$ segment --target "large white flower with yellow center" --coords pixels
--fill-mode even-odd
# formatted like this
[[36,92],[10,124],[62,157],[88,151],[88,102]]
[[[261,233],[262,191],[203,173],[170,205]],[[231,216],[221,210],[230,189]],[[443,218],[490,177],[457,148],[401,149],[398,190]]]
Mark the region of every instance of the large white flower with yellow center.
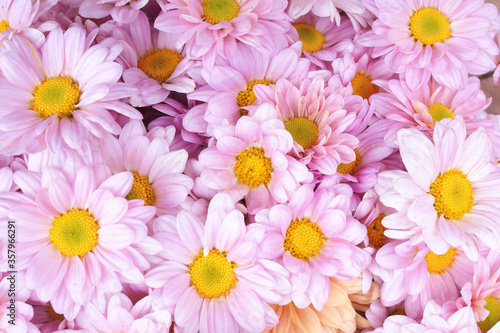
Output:
[[446,253],[450,247],[461,247],[470,259],[477,260],[479,256],[478,249],[482,243],[493,249],[499,249],[500,226],[497,221],[500,215],[500,168],[491,162],[491,142],[484,130],[480,128],[467,137],[463,118],[459,114],[455,120],[445,119],[436,123],[432,142],[422,133],[414,129],[403,129],[398,132],[398,143],[402,159],[407,171],[386,171],[379,174],[379,181],[375,188],[379,195],[382,203],[399,211],[385,217],[382,224],[387,228],[386,236],[397,239],[423,239],[432,251],[438,255]]
[[262,332],[265,327],[275,326],[278,322],[277,316],[268,304],[279,304],[290,290],[287,272],[280,264],[258,257],[259,231],[246,227],[243,214],[235,208],[234,202],[228,195],[220,193],[213,197],[209,205],[205,224],[195,215],[183,210],[176,217],[164,215],[155,220],[156,232],[155,237],[165,248],[158,256],[161,260],[159,265],[146,273],[146,284],[153,289],[152,295],[154,302],[163,306],[173,313],[176,331],[217,333],[222,332]]

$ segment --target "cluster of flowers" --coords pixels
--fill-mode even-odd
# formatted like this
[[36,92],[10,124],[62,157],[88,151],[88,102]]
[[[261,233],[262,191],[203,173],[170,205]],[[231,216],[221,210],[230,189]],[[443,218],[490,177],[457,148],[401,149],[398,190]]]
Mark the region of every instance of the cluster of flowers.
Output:
[[[0,332],[211,332],[500,332],[500,143],[500,117],[484,112],[491,102],[480,89],[479,75],[490,73],[497,84],[500,79],[500,17],[495,6],[479,0],[0,0]],[[9,271],[16,271],[15,326],[9,315]],[[15,263],[9,264],[7,221],[16,221]]]

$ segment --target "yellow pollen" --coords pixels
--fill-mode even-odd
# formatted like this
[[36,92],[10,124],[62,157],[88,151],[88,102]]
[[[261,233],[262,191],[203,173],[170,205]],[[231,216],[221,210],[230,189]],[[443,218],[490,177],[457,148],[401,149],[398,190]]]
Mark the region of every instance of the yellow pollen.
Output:
[[359,153],[357,148],[354,148],[355,156],[356,156],[355,160],[349,163],[342,163],[337,166],[337,172],[339,173],[352,175],[355,171],[361,160],[361,157]]
[[319,254],[325,241],[325,236],[318,225],[312,222],[307,218],[300,219],[296,219],[291,222],[286,232],[286,237],[284,241],[284,250],[289,251],[292,256],[299,259],[307,261],[311,258]]
[[446,254],[438,255],[431,251],[428,252],[425,257],[425,261],[427,262],[428,270],[429,274],[442,274],[447,268],[452,269],[452,263],[457,259],[455,259],[458,254],[455,248],[449,248]]
[[263,79],[259,80],[253,80],[247,83],[247,88],[242,90],[238,92],[237,97],[237,103],[239,107],[248,106],[252,105],[255,102],[256,98],[253,88],[255,85],[260,84],[269,85],[274,84],[274,82],[266,79]]
[[271,175],[274,170],[272,166],[272,162],[271,158],[266,157],[262,147],[251,147],[239,153],[236,157],[236,163],[234,167],[235,175],[239,184],[247,185],[251,188],[255,188],[261,185],[267,185],[271,179]]
[[406,315],[406,313],[404,307],[397,309],[389,313],[388,316],[399,315],[407,316]]
[[483,308],[489,311],[489,315],[484,320],[477,323],[477,324],[480,329],[482,333],[488,332],[500,320],[500,305],[497,299],[493,296],[489,296],[484,299],[487,303]]
[[188,266],[191,277],[192,284],[196,287],[198,293],[204,298],[216,298],[227,295],[235,286],[237,279],[234,270],[236,267],[236,263],[227,261],[227,253],[216,249],[212,249],[205,258],[202,249],[200,252],[194,259],[192,263]]
[[443,42],[451,36],[449,27],[450,23],[446,16],[433,7],[422,7],[411,15],[409,27],[411,34],[415,41],[419,41],[424,45],[432,45],[437,42]]
[[217,24],[223,21],[230,21],[234,18],[238,16],[240,8],[238,4],[235,0],[203,0],[202,2],[203,16],[204,20],[212,25]]
[[148,52],[138,60],[137,67],[143,71],[147,76],[159,82],[160,83],[164,83],[172,74],[176,68],[178,64],[182,61],[182,56],[177,52],[173,50],[169,49],[161,48],[163,49],[156,49]]
[[386,229],[381,223],[382,219],[386,216],[383,214],[381,214],[367,226],[367,232],[370,244],[375,248],[378,249],[382,247],[385,243],[386,237],[384,233]]
[[440,103],[436,103],[429,107],[429,113],[433,119],[433,125],[436,122],[446,118],[449,118],[454,119],[454,115],[449,108],[444,105]]
[[305,149],[309,149],[313,147],[317,140],[319,132],[318,125],[314,122],[306,118],[299,117],[295,118],[291,118],[284,123],[286,129],[292,136],[294,141],[300,145]]
[[361,70],[355,74],[355,75],[351,82],[353,89],[353,95],[358,95],[365,99],[369,99],[369,97],[377,92],[377,87],[371,83],[371,78],[365,74]]
[[303,43],[302,50],[309,53],[313,53],[322,50],[325,41],[325,37],[314,27],[310,25],[303,23],[295,23],[293,25],[299,36],[299,40]]
[[153,189],[149,181],[148,177],[141,176],[136,172],[132,170],[133,178],[133,184],[131,189],[125,198],[128,200],[141,199],[144,201],[144,205],[149,206],[154,204],[154,194]]
[[98,236],[97,232],[99,227],[94,218],[85,208],[85,210],[72,208],[70,211],[60,216],[54,218],[54,223],[50,231],[50,235],[51,241],[60,252],[60,253],[69,257],[76,255],[82,256],[93,250],[98,241]]
[[1,20],[0,23],[0,33],[1,33],[9,29],[10,29],[9,23],[4,20]]
[[46,119],[54,114],[58,113],[59,118],[70,116],[75,109],[78,109],[75,106],[79,101],[81,95],[78,83],[71,78],[66,76],[63,77],[59,75],[59,76],[51,78],[44,78],[38,86],[34,87],[33,98],[31,101],[31,109],[37,111],[40,117]]
[[474,201],[472,185],[465,174],[456,169],[451,169],[442,174],[439,174],[430,186],[430,190],[429,193],[435,198],[434,207],[438,215],[439,216],[444,215],[446,219],[455,220],[460,220],[465,214],[470,212],[474,203]]
[[48,307],[48,311],[47,311],[49,315],[53,321],[61,321],[65,319],[64,315],[60,314],[56,312],[55,311],[50,303],[49,303]]

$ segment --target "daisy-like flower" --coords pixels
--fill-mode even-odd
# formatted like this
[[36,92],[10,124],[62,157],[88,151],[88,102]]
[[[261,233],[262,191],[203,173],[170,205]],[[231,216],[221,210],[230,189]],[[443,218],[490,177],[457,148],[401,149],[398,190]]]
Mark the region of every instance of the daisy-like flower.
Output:
[[89,167],[82,167],[74,179],[66,180],[63,174],[54,168],[46,168],[41,176],[41,184],[20,174],[23,179],[21,190],[28,193],[36,191],[35,200],[25,197],[23,203],[12,206],[8,214],[17,222],[18,233],[17,245],[20,250],[17,257],[18,271],[25,272],[24,284],[41,303],[50,302],[56,313],[63,314],[69,320],[73,320],[82,306],[90,301],[97,289],[107,292],[120,292],[122,282],[138,283],[144,280],[142,271],[150,267],[142,254],[155,254],[154,246],[156,242],[148,236],[145,222],[154,216],[154,208],[129,203],[121,196],[132,187],[132,174],[128,172],[120,173],[108,178],[101,184],[96,184],[96,178]]
[[54,151],[64,145],[77,150],[91,136],[102,138],[105,133],[119,134],[121,128],[113,118],[111,110],[130,118],[142,119],[140,112],[119,100],[135,93],[135,88],[118,82],[123,70],[121,66],[113,61],[119,53],[120,47],[116,45],[107,47],[101,45],[87,46],[86,33],[82,27],[74,26],[63,32],[59,27],[50,32],[39,53],[36,49],[19,39],[15,42],[5,41],[12,47],[0,56],[0,64],[2,88],[0,95],[0,135],[1,139],[0,152],[4,154],[32,153],[40,151],[47,147]]
[[442,0],[386,1],[364,0],[365,5],[378,17],[372,26],[372,30],[360,37],[359,41],[362,45],[373,48],[373,57],[383,56],[388,67],[393,71],[402,75],[411,89],[417,89],[427,83],[431,75],[440,83],[454,89],[463,89],[466,85],[468,74],[479,75],[496,68],[490,57],[497,54],[499,50],[493,41],[489,32],[491,22],[497,16],[498,10],[493,4],[485,4],[483,0],[460,0],[456,3]]
[[446,118],[454,119],[459,114],[465,119],[468,133],[472,132],[482,125],[486,128],[491,127],[491,123],[487,120],[475,117],[491,104],[492,98],[487,98],[480,88],[480,80],[476,77],[469,77],[465,89],[461,90],[451,89],[438,83],[435,79],[430,79],[422,88],[415,90],[410,89],[404,81],[391,80],[384,86],[387,91],[374,95],[371,101],[377,116],[391,120],[392,125],[387,131],[385,139],[387,144],[393,146],[397,131],[402,128],[415,128],[422,132],[429,134],[433,131],[436,122]]
[[93,0],[83,0],[78,7],[78,13],[83,17],[95,19],[100,19],[110,15],[116,21],[122,23],[129,23],[135,21],[142,9],[148,2],[148,0],[101,0],[97,1]]
[[167,12],[160,13],[155,22],[155,28],[168,33],[181,33],[176,46],[185,44],[186,54],[191,59],[201,58],[205,67],[211,70],[218,55],[228,60],[233,57],[238,47],[238,42],[254,47],[261,52],[266,53],[272,52],[274,48],[273,38],[282,35],[290,29],[289,17],[283,12],[287,1],[259,0],[172,0],[162,8]]
[[301,40],[302,44],[302,49],[303,55],[319,68],[327,68],[326,63],[334,60],[338,54],[344,54],[353,48],[351,39],[355,36],[355,32],[350,22],[344,19],[339,26],[332,25],[330,20],[326,18],[317,16],[310,13],[295,20],[292,24],[295,29],[290,29],[289,33],[295,41]]
[[292,303],[283,306],[275,305],[270,306],[276,311],[280,321],[274,328],[268,328],[264,332],[278,333],[279,332],[312,332],[310,333],[323,332],[337,333],[346,332],[355,332],[356,328],[361,329],[370,327],[367,321],[356,312],[356,305],[365,304],[369,304],[378,297],[378,285],[374,284],[372,289],[366,294],[361,293],[361,278],[348,282],[330,279],[330,296],[322,311],[318,311],[312,306],[307,307],[302,309],[298,308]]
[[491,162],[491,142],[482,127],[466,138],[465,122],[460,115],[455,120],[445,119],[435,125],[432,143],[423,133],[415,129],[403,129],[398,132],[398,143],[402,159],[407,171],[385,171],[379,174],[379,181],[375,188],[380,197],[381,202],[386,206],[394,208],[398,212],[384,217],[384,226],[389,229],[385,234],[396,239],[408,239],[412,238],[416,241],[424,240],[427,246],[437,255],[443,255],[451,248],[462,248],[468,257],[475,261],[479,258],[479,247],[481,243],[492,249],[499,249],[500,226],[496,222],[500,213],[498,209],[500,202],[500,169]]
[[141,199],[145,206],[156,207],[156,215],[163,215],[176,209],[186,198],[193,185],[193,181],[190,177],[183,174],[188,156],[186,150],[170,151],[169,145],[174,136],[175,130],[172,125],[166,129],[157,127],[146,135],[142,123],[133,121],[124,126],[123,130],[118,139],[110,135],[106,136],[101,142],[101,147],[104,160],[114,174],[129,170],[133,175],[133,186],[125,197],[128,200]]
[[371,258],[369,254],[355,245],[363,241],[366,236],[366,228],[350,215],[350,198],[344,193],[346,185],[337,185],[329,191],[325,190],[314,192],[312,185],[303,185],[295,193],[288,204],[281,204],[259,211],[255,217],[255,221],[264,227],[265,233],[261,246],[264,257],[281,262],[290,273],[290,279],[292,286],[291,301],[299,308],[304,308],[312,304],[316,310],[321,311],[330,298],[330,277],[345,280],[353,279],[359,276],[362,270],[368,266]]
[[162,32],[153,31],[146,14],[140,12],[137,18],[131,23],[126,26],[127,31],[116,27],[112,32],[117,39],[125,41],[124,50],[118,60],[122,60],[125,69],[123,73],[124,81],[139,89],[139,93],[130,98],[130,103],[135,106],[142,107],[159,103],[166,99],[171,91],[186,93],[193,91],[195,87],[195,82],[185,74],[195,63],[185,57],[182,44],[179,48],[175,46],[179,34],[170,34]]
[[285,37],[275,39],[276,50],[270,54],[264,54],[252,47],[245,45],[239,46],[234,56],[226,61],[216,65],[211,71],[202,68],[201,74],[206,83],[194,92],[189,94],[189,98],[207,103],[207,110],[202,116],[208,124],[207,133],[212,135],[215,128],[226,121],[233,126],[241,116],[249,114],[256,106],[252,107],[256,101],[256,96],[253,88],[258,85],[274,85],[280,78],[289,79],[295,76],[306,77],[310,63],[305,59],[301,59],[300,45],[297,43],[289,47]]
[[181,211],[176,217],[164,216],[158,218],[157,223],[164,230],[156,233],[154,237],[164,245],[164,250],[157,255],[163,259],[158,265],[146,274],[146,282],[153,290],[154,302],[173,310],[176,331],[185,332],[237,332],[241,331],[262,332],[264,328],[276,325],[279,319],[267,303],[278,304],[290,290],[287,273],[281,265],[258,257],[257,253],[260,230],[245,226],[243,214],[236,209],[231,198],[221,192],[212,199],[209,206],[205,224],[196,216],[186,211]]
[[473,271],[473,264],[460,248],[449,248],[445,254],[438,255],[431,251],[423,242],[413,245],[409,242],[391,241],[378,250],[376,257],[377,264],[382,267],[392,272],[383,276],[384,281],[381,287],[381,302],[386,306],[394,306],[404,300],[404,308],[408,316],[416,319],[422,316],[425,305],[431,300],[441,305],[451,299],[457,299],[459,289],[468,281],[472,279]]
[[345,1],[339,0],[328,0],[324,1],[320,0],[291,0],[287,10],[289,15],[294,19],[296,19],[310,12],[318,16],[329,18],[331,22],[335,22],[339,27],[341,19],[341,12],[344,12],[349,18],[356,31],[359,31],[361,27],[367,27],[372,21],[372,16],[370,12],[366,10],[362,3],[362,0],[349,0]]
[[313,80],[296,78],[291,81],[280,79],[274,87],[261,86],[255,87],[257,96],[260,102],[274,103],[278,119],[284,123],[284,127],[293,136],[293,145],[292,154],[311,169],[326,174],[335,174],[338,164],[355,160],[354,150],[359,142],[355,136],[345,132],[346,128],[353,123],[357,114],[345,111],[343,96],[335,91],[332,87],[325,87],[325,82],[320,76],[316,76]]
[[292,136],[285,128],[282,122],[276,119],[274,107],[267,103],[260,106],[252,117],[244,116],[240,118],[235,126],[228,125],[217,128],[214,135],[217,140],[216,144],[202,151],[199,156],[199,161],[205,166],[201,175],[201,181],[208,187],[229,193],[236,200],[245,197],[248,210],[250,214],[254,214],[260,209],[264,208],[271,199],[281,203],[285,203],[301,183],[306,183],[312,181],[312,175],[302,163],[287,155],[293,144]]

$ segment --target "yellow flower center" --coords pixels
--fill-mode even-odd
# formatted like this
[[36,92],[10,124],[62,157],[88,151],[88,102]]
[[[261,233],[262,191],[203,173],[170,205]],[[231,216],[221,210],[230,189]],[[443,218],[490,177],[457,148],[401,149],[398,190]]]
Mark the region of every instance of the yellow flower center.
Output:
[[484,299],[487,303],[483,308],[489,311],[488,317],[484,320],[477,323],[477,324],[480,329],[482,333],[488,332],[500,319],[500,305],[497,299],[493,296],[489,296]]
[[60,314],[56,312],[55,311],[49,301],[48,310],[49,311],[47,311],[49,315],[53,321],[61,321],[65,319],[64,315]]
[[319,132],[318,125],[314,122],[306,118],[298,117],[296,118],[292,118],[284,123],[286,129],[292,136],[294,141],[300,145],[305,149],[309,149],[313,147],[317,140]]
[[452,264],[455,260],[455,258],[458,254],[455,248],[449,248],[446,254],[438,255],[431,251],[428,252],[425,257],[425,261],[427,262],[428,270],[429,274],[442,274],[447,267],[451,269]]
[[412,36],[416,41],[420,41],[424,45],[432,45],[437,42],[442,42],[450,38],[450,23],[446,16],[433,7],[429,7],[425,8],[423,7],[413,13],[410,19],[410,24],[409,28]]
[[430,186],[430,190],[429,193],[435,198],[434,207],[438,215],[439,216],[444,215],[446,219],[455,220],[460,220],[465,214],[470,212],[474,203],[474,201],[472,185],[465,174],[456,169],[452,169],[439,175]]
[[386,237],[384,233],[386,229],[381,223],[382,219],[386,216],[383,214],[381,214],[367,226],[367,233],[369,240],[370,244],[375,248],[378,249],[382,247],[385,243]]
[[154,79],[160,83],[164,83],[172,74],[176,68],[178,64],[182,61],[182,56],[177,52],[173,50],[169,49],[161,48],[163,49],[156,49],[148,52],[138,60],[137,67],[143,71],[150,78]]
[[144,201],[144,205],[149,206],[154,204],[154,194],[153,189],[149,181],[148,177],[141,176],[136,172],[132,170],[133,178],[133,184],[131,189],[125,198],[128,200],[141,199]]
[[50,235],[51,241],[60,252],[60,253],[69,257],[76,255],[82,256],[93,250],[98,241],[98,236],[97,232],[99,228],[94,217],[86,210],[72,208],[70,211],[60,216],[54,218],[54,223],[50,231]]
[[369,97],[377,92],[377,86],[371,83],[371,78],[365,74],[361,70],[355,74],[353,79],[351,80],[351,84],[353,88],[353,95],[358,95],[365,99],[369,99]]
[[59,76],[51,78],[44,78],[38,86],[34,87],[33,98],[31,101],[31,109],[37,111],[40,117],[45,119],[57,113],[60,118],[70,116],[76,108],[75,106],[79,101],[81,95],[78,83],[71,78],[66,76],[63,77]]
[[192,263],[188,266],[191,277],[191,281],[196,288],[198,293],[204,298],[216,298],[227,295],[232,288],[234,288],[237,280],[234,270],[236,268],[236,264],[227,260],[227,253],[214,249],[209,252],[207,256],[204,257],[203,250],[195,257]]
[[220,23],[222,21],[230,21],[234,18],[238,16],[240,8],[238,4],[235,0],[203,0],[202,2],[203,16],[204,20],[212,25]]
[[429,113],[433,119],[433,123],[434,123],[443,119],[448,118],[454,119],[454,115],[449,108],[444,105],[440,103],[436,103],[429,107]]
[[325,37],[314,27],[310,25],[303,23],[295,23],[293,25],[299,36],[299,40],[303,43],[302,50],[309,53],[313,53],[322,50],[325,41]]
[[325,241],[325,236],[318,225],[312,222],[307,218],[303,218],[301,219],[296,219],[291,222],[286,232],[286,237],[284,241],[284,250],[290,252],[290,254],[296,258],[307,261],[312,257],[320,253],[321,250]]
[[247,88],[242,90],[238,92],[237,97],[237,103],[239,107],[247,106],[251,105],[255,102],[256,98],[253,88],[255,85],[260,84],[269,85],[274,84],[274,82],[266,79],[263,79],[259,80],[253,80],[247,83]]
[[235,175],[239,184],[247,185],[251,188],[255,188],[261,185],[267,185],[271,179],[271,175],[274,170],[272,166],[272,162],[271,158],[265,157],[264,150],[262,147],[251,147],[239,153],[236,157],[236,163],[234,167]]
[[400,308],[399,308],[389,313],[388,316],[399,315],[407,316],[406,315],[406,313],[404,307]]
[[357,148],[354,148],[355,156],[356,156],[355,160],[349,163],[342,163],[337,166],[337,172],[339,173],[352,175],[355,171],[361,160],[361,157],[359,153]]
[[0,33],[1,33],[9,29],[10,29],[9,23],[4,20],[1,20],[0,23]]

